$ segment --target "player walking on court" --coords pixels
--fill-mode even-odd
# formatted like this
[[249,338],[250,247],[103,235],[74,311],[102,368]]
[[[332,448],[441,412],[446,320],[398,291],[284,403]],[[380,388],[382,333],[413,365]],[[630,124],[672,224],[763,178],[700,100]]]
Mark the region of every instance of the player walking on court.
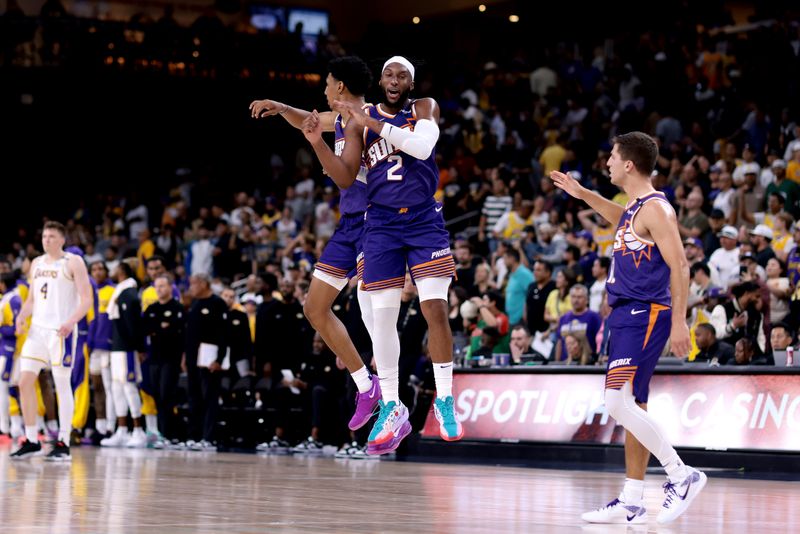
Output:
[[338,159],[322,141],[320,120],[312,114],[304,121],[303,130],[324,167],[339,182],[353,182],[363,161],[367,169],[367,209],[364,242],[364,261],[363,282],[371,297],[373,316],[373,348],[382,390],[379,416],[368,439],[368,454],[382,454],[393,451],[411,430],[407,409],[399,400],[399,341],[396,328],[407,266],[417,286],[422,310],[429,327],[429,349],[433,363],[437,392],[434,407],[443,440],[454,441],[463,437],[462,426],[456,418],[452,390],[452,336],[448,320],[448,290],[454,271],[454,263],[442,214],[442,205],[433,199],[439,177],[434,150],[439,134],[439,109],[435,100],[428,98],[413,100],[408,97],[414,86],[414,66],[405,58],[395,55],[384,63],[380,81],[383,103],[367,108],[367,115],[358,105],[341,100],[334,101],[334,109],[348,120],[343,153]]
[[[333,303],[358,266],[359,275],[362,265],[360,261],[366,206],[366,170],[360,169],[356,181],[340,191],[340,209],[342,216],[333,235],[327,244],[316,265],[304,308],[306,317],[325,342],[347,367],[358,389],[355,412],[348,425],[351,430],[359,429],[369,421],[380,398],[380,383],[367,369],[348,335],[344,325],[331,310]],[[360,107],[365,106],[364,95],[373,80],[368,66],[357,56],[347,56],[331,60],[324,93],[330,107],[336,98]],[[279,114],[295,127],[300,128],[305,118],[312,114],[269,99],[251,102],[250,109],[254,118]],[[319,113],[314,110],[313,115],[320,121],[322,130],[335,132],[335,151],[338,156],[344,148],[344,132],[345,122],[339,114],[331,111]],[[372,337],[372,323],[370,298],[360,286],[357,291],[363,322]]]
[[56,461],[70,461],[69,441],[74,409],[74,401],[71,383],[71,367],[76,355],[78,330],[76,325],[86,315],[93,303],[93,294],[85,262],[78,256],[64,252],[65,228],[59,222],[51,221],[44,225],[42,243],[45,254],[35,259],[30,268],[31,286],[27,298],[17,318],[16,324],[18,335],[23,332],[27,319],[31,316],[31,327],[21,352],[19,384],[26,439],[18,450],[10,456],[17,460],[42,453],[42,447],[38,440],[36,423],[37,405],[35,382],[43,369],[51,368],[58,398],[59,426],[58,440],[46,459]]
[[[646,410],[650,381],[659,357],[669,339],[672,352],[679,357],[687,356],[690,346],[689,330],[685,321],[689,281],[688,264],[684,254],[675,213],[663,194],[655,190],[650,179],[659,152],[653,139],[640,131],[615,137],[612,153],[607,162],[611,182],[624,190],[631,200],[625,208],[584,188],[568,175],[555,171],[550,174],[555,185],[572,196],[586,202],[610,223],[618,223],[607,281],[608,303],[613,309],[608,321],[610,345],[605,388],[605,403],[609,414],[626,429],[625,454],[627,478],[621,494],[604,507],[581,515],[586,522],[635,524],[647,523],[648,517],[643,502],[644,477],[651,452],[666,470],[668,480],[663,486],[666,496],[656,521],[662,524],[672,522],[684,512],[706,484],[706,474],[684,464],[655,421]],[[669,287],[663,282],[670,279]]]

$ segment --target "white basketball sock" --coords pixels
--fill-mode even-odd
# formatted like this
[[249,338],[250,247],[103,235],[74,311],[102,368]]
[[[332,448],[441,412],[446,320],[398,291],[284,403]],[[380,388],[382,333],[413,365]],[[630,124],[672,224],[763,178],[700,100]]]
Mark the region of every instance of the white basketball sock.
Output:
[[157,420],[157,415],[150,414],[145,416],[146,427],[147,431],[158,434],[159,432]]
[[355,372],[351,373],[351,375],[360,393],[367,393],[371,389],[372,385],[372,381],[368,369],[363,365],[360,369]]
[[106,419],[96,419],[95,424],[95,429],[98,433],[102,435],[106,435],[108,430],[108,423]]
[[639,505],[643,499],[644,485],[644,481],[628,478],[626,478],[622,492],[619,499],[626,504],[631,505]]
[[676,453],[674,455],[662,462],[662,464],[671,482],[676,483],[682,482],[689,474],[689,469],[682,461]]
[[435,384],[436,388],[437,398],[442,399],[452,395],[453,371],[453,363],[434,363],[433,364]]
[[38,436],[38,430],[37,426],[29,426],[25,425],[25,435],[27,440],[32,443],[39,443]]

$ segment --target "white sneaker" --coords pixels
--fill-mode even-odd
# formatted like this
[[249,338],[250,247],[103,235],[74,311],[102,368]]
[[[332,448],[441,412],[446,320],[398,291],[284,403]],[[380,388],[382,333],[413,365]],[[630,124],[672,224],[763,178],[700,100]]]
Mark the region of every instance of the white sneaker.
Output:
[[388,455],[371,455],[367,453],[367,448],[368,447],[364,446],[359,448],[351,454],[350,458],[356,460],[380,460]]
[[707,481],[707,476],[700,471],[690,467],[690,473],[681,483],[673,483],[668,480],[663,486],[666,496],[661,510],[658,515],[657,520],[658,524],[664,524],[672,522],[680,516],[689,506],[693,500],[705,486]]
[[335,458],[340,459],[346,459],[351,458],[354,454],[360,450],[358,443],[354,441],[351,444],[342,446],[335,454]]
[[125,446],[128,448],[147,448],[147,436],[145,432],[140,427],[135,427],[128,441]]
[[272,455],[283,455],[290,454],[292,449],[289,443],[282,439],[274,436],[270,442],[268,443],[266,448],[260,451]]
[[618,499],[615,499],[604,507],[581,515],[582,519],[590,523],[615,524],[639,524],[648,522],[648,518],[645,506],[627,505]]
[[193,442],[190,446],[187,441],[187,448],[193,451],[204,452],[217,452],[217,447],[210,442],[206,440],[202,440],[197,442]]
[[101,440],[100,445],[103,447],[125,447],[127,444],[131,436],[128,432],[126,428],[122,427],[116,430],[116,432],[109,437]]
[[295,454],[310,454],[308,455],[322,454],[323,450],[323,444],[313,439],[313,437],[308,437],[306,441],[302,442],[293,448],[292,451]]

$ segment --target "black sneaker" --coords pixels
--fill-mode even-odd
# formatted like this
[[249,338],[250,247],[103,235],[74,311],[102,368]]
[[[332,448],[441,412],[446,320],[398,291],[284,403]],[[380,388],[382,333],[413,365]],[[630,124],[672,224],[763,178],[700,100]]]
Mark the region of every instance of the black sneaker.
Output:
[[10,458],[14,460],[18,460],[40,455],[42,451],[41,443],[38,442],[34,443],[26,439],[20,447],[20,448],[10,455]]
[[100,442],[107,437],[111,437],[112,433],[102,434],[98,432],[93,432],[90,437],[91,443],[92,446],[99,447],[101,446]]
[[57,441],[51,451],[45,459],[46,461],[61,462],[67,461],[71,461],[70,448],[62,441]]

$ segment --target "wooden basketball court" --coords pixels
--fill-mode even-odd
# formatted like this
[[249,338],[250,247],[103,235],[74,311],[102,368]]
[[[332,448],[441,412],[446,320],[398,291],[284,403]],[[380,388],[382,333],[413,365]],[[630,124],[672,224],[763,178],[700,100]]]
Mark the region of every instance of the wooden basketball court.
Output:
[[[620,473],[555,470],[377,460],[336,460],[331,458],[166,451],[82,448],[74,448],[72,464],[52,464],[39,457],[20,462],[10,462],[6,450],[0,452],[0,519],[4,532],[69,532],[272,533],[285,532],[396,533],[511,533],[626,532],[626,526],[586,525],[580,519],[580,513],[606,503],[618,494],[623,477]],[[649,526],[628,527],[627,532],[718,533],[785,533],[797,531],[800,518],[800,487],[798,483],[713,477],[713,471],[707,487],[687,513],[670,527],[658,527],[654,519],[660,506],[662,475],[651,475],[646,482],[646,499],[651,518]]]

